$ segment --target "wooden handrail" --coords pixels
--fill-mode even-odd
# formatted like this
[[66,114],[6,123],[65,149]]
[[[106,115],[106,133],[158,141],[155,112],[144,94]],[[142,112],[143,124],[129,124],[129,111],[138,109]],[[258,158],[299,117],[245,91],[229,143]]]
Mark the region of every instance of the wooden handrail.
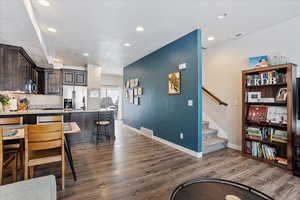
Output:
[[220,104],[219,105],[229,106],[228,105],[228,104],[221,100],[209,91],[205,88],[203,87],[202,86],[202,90],[206,93],[216,101]]

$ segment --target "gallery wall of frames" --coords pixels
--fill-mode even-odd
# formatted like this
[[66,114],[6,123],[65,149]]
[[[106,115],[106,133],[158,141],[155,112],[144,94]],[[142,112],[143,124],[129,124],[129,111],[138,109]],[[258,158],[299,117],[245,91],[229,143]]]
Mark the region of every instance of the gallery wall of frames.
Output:
[[143,94],[143,88],[138,86],[140,86],[140,81],[141,80],[137,79],[126,80],[124,87],[124,93],[125,101],[131,104],[138,105],[136,106],[140,105],[140,99]]

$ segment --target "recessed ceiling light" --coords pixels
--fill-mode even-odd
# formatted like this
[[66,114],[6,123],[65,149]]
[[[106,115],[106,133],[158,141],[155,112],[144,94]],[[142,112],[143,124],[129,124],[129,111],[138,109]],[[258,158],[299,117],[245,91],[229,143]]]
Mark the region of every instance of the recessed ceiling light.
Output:
[[217,19],[224,19],[228,14],[227,13],[223,13],[223,14],[217,16]]
[[129,43],[124,43],[124,46],[129,47],[132,45]]
[[211,41],[215,40],[215,37],[213,36],[209,36],[211,37],[207,37],[209,38],[206,40]]
[[49,1],[45,0],[38,0],[38,3],[42,6],[47,7],[51,6],[50,5]]
[[144,31],[144,27],[140,26],[137,26],[136,29],[137,32],[143,32]]
[[48,30],[50,32],[55,32],[53,33],[57,32],[55,28],[49,27]]
[[83,53],[83,56],[88,56],[90,54],[87,53]]

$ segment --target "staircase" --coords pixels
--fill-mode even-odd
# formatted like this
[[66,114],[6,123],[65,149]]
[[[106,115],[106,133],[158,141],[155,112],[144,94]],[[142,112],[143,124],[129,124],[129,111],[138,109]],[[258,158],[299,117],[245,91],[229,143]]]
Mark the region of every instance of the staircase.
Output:
[[202,129],[203,147],[203,154],[205,154],[223,149],[227,147],[228,140],[223,138],[218,137],[217,132],[218,134],[218,130],[211,128],[209,128],[209,122],[207,121],[202,121]]

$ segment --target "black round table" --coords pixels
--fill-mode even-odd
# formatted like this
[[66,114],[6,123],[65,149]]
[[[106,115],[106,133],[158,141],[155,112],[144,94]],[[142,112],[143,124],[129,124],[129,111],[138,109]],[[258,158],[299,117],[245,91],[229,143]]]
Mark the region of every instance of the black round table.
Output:
[[274,199],[265,194],[257,190],[245,185],[230,181],[221,179],[193,179],[195,180],[188,181],[176,187],[176,188],[171,195],[170,200],[272,200]]

